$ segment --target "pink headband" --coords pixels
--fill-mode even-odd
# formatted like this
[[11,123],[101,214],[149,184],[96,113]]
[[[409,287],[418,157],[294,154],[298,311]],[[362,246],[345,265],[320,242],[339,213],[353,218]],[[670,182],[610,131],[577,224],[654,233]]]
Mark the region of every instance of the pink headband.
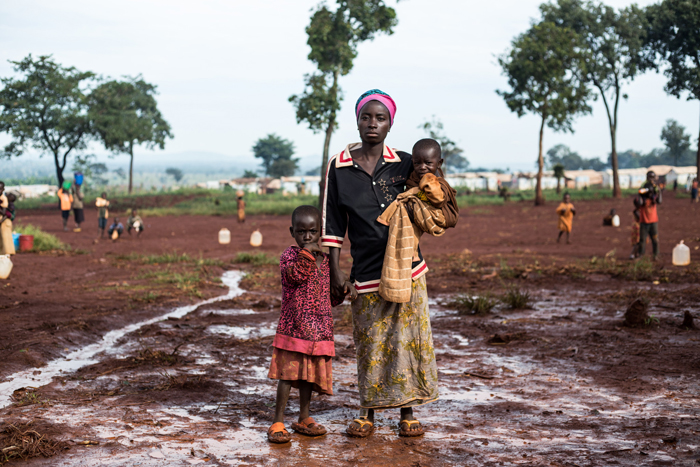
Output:
[[359,120],[360,113],[363,107],[370,101],[375,100],[381,103],[386,106],[390,113],[390,125],[394,126],[393,125],[394,118],[396,111],[396,105],[394,101],[390,96],[379,94],[371,94],[361,100],[357,106],[357,110],[356,119]]

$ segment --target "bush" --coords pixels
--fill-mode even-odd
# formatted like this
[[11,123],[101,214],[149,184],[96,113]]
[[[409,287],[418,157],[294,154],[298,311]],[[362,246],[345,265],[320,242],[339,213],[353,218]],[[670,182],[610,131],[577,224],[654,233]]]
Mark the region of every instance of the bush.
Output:
[[516,288],[510,288],[506,293],[501,299],[502,302],[512,309],[524,309],[529,308],[531,297],[528,291],[522,291]]
[[45,232],[39,228],[31,224],[15,224],[14,229],[17,232],[23,235],[30,235],[34,236],[33,251],[69,250],[71,248],[62,242],[55,236]]
[[498,301],[489,294],[485,294],[487,295],[479,296],[461,295],[456,297],[454,301],[448,305],[455,307],[460,315],[475,314],[484,314],[489,313],[496,305]]
[[233,261],[235,263],[246,263],[254,265],[279,264],[279,260],[277,258],[262,252],[257,253],[247,252],[242,252],[237,254],[237,255]]

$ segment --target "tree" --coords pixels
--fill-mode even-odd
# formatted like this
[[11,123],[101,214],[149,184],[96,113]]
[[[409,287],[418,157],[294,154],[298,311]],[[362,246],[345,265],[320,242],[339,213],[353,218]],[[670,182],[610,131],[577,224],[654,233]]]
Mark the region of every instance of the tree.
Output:
[[547,150],[548,166],[551,168],[558,164],[562,165],[567,170],[589,169],[599,171],[605,170],[607,168],[607,164],[603,162],[598,158],[585,159],[576,152],[572,151],[567,145],[559,144]]
[[511,50],[497,59],[511,89],[510,91],[496,91],[505,101],[511,111],[516,112],[519,117],[529,112],[540,116],[538,171],[536,188],[535,205],[544,205],[541,180],[544,165],[543,154],[543,137],[545,124],[555,131],[573,131],[572,125],[575,115],[590,113],[591,109],[587,102],[589,98],[589,90],[581,76],[585,58],[578,35],[570,29],[556,26],[551,21],[533,25],[530,29],[513,40]]
[[128,192],[132,193],[133,181],[134,146],[143,144],[149,149],[159,148],[164,149],[165,139],[173,137],[170,126],[164,119],[159,111],[155,97],[157,87],[144,81],[141,76],[122,81],[112,80],[100,84],[90,95],[90,117],[94,131],[99,137],[106,148],[115,154],[124,153],[130,155]]
[[613,196],[620,198],[622,194],[619,182],[617,150],[618,109],[621,97],[627,99],[628,95],[621,92],[623,84],[634,79],[638,73],[651,66],[651,62],[645,58],[644,46],[647,24],[646,18],[642,10],[634,4],[627,8],[616,11],[611,7],[590,1],[574,0],[559,0],[555,3],[541,4],[542,19],[573,30],[585,41],[589,54],[585,69],[585,79],[596,87],[603,101],[608,119],[611,142],[611,158],[613,174]]
[[298,159],[292,158],[294,151],[294,147],[293,143],[274,134],[270,134],[264,138],[260,138],[256,143],[252,149],[256,158],[262,159],[262,165],[265,171],[266,175],[276,178],[284,176],[290,176],[294,174],[297,169]]
[[[700,3],[693,0],[664,0],[658,4],[648,7],[647,16],[650,26],[647,38],[647,47],[660,61],[668,65],[663,73],[669,78],[664,88],[666,92],[678,98],[684,93],[688,93],[687,99],[700,100],[700,33]],[[697,174],[700,174],[700,135],[699,137],[696,159]]]
[[443,125],[441,121],[433,116],[431,121],[426,121],[417,128],[423,129],[429,134],[431,138],[435,140],[440,144],[446,173],[450,169],[457,171],[463,171],[467,169],[469,165],[468,161],[463,155],[463,150],[456,145],[456,143],[443,134]]
[[169,167],[171,168],[166,168],[165,173],[168,175],[172,175],[176,182],[178,182],[182,179],[184,175],[182,170],[177,168]]
[[245,170],[242,176],[242,178],[258,178],[258,176],[257,172],[249,170]]
[[96,157],[92,154],[86,154],[84,155],[76,155],[73,163],[72,170],[75,172],[79,172],[84,175],[83,190],[87,191],[95,185],[104,186],[108,184],[110,181],[102,176],[108,172],[107,164],[95,162]]
[[94,77],[93,73],[79,71],[73,67],[66,68],[52,60],[51,56],[40,56],[36,60],[30,54],[20,62],[11,61],[14,71],[20,74],[20,78],[4,78],[0,79],[4,87],[0,92],[0,131],[9,134],[12,140],[4,149],[1,155],[8,158],[22,155],[28,146],[42,152],[50,151],[53,155],[58,185],[62,185],[64,178],[63,173],[69,156],[72,152],[85,149],[90,136],[90,125],[88,114],[87,99],[85,93],[89,84]]
[[334,12],[324,3],[320,4],[313,14],[306,30],[308,37],[307,43],[311,49],[308,58],[317,66],[317,71],[304,76],[305,89],[301,94],[290,96],[289,101],[295,106],[297,123],[305,122],[314,133],[325,132],[325,136],[321,168],[321,197],[324,192],[326,169],[328,162],[331,137],[338,125],[336,118],[343,96],[338,83],[339,77],[347,75],[352,69],[354,60],[357,55],[357,47],[362,41],[373,40],[377,33],[392,34],[397,22],[395,10],[385,5],[383,0],[336,0],[337,8]]
[[672,119],[668,119],[661,133],[661,140],[664,142],[669,154],[673,161],[673,166],[678,166],[678,163],[683,157],[690,147],[690,135],[685,133],[685,128],[676,121]]
[[553,167],[554,177],[556,177],[557,181],[557,185],[556,192],[558,195],[561,191],[561,179],[566,177],[565,176],[565,167],[561,164],[555,164]]

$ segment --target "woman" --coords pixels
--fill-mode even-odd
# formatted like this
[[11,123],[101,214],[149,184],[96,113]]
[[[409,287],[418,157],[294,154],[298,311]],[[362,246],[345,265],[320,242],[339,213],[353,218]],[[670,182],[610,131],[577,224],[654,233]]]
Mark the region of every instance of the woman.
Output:
[[352,304],[354,339],[356,347],[361,411],[359,417],[350,424],[347,431],[351,436],[366,437],[374,431],[374,409],[401,408],[400,436],[420,436],[425,432],[419,421],[414,418],[412,408],[438,399],[437,370],[433,347],[425,279],[427,267],[418,251],[419,260],[412,264],[413,278],[411,301],[403,304],[387,302],[377,294],[389,229],[376,221],[380,214],[405,188],[405,183],[413,169],[410,154],[387,148],[384,141],[393,123],[396,105],[390,96],[377,89],[365,93],[358,100],[355,108],[361,143],[352,144],[329,161],[323,207],[322,245],[330,247],[331,285],[337,294],[344,293],[346,277],[339,267],[339,256],[346,230],[350,241],[353,264],[350,279],[360,295]]

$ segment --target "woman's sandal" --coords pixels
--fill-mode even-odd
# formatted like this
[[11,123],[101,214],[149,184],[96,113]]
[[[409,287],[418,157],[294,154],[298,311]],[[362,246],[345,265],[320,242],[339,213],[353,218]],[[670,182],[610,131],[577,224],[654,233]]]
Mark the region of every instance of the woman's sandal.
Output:
[[290,433],[286,430],[283,423],[277,422],[270,427],[267,432],[268,441],[272,443],[279,444],[283,444],[287,443],[291,441],[291,437]]
[[[399,436],[408,437],[414,437],[421,436],[425,434],[425,432],[419,420],[402,420],[399,425]],[[417,424],[418,424],[418,429],[411,429],[411,426]]]
[[327,432],[326,428],[316,422],[312,417],[309,417],[297,423],[293,423],[291,426],[293,430],[298,433],[308,436],[313,436],[311,437],[320,436],[326,434]]
[[[355,428],[351,423],[346,430],[346,433],[352,437],[360,438],[364,438],[369,436],[374,430],[374,426],[372,422],[367,419],[367,417],[360,417],[352,421],[360,425],[359,429]],[[369,428],[365,430],[365,426],[369,426]]]

